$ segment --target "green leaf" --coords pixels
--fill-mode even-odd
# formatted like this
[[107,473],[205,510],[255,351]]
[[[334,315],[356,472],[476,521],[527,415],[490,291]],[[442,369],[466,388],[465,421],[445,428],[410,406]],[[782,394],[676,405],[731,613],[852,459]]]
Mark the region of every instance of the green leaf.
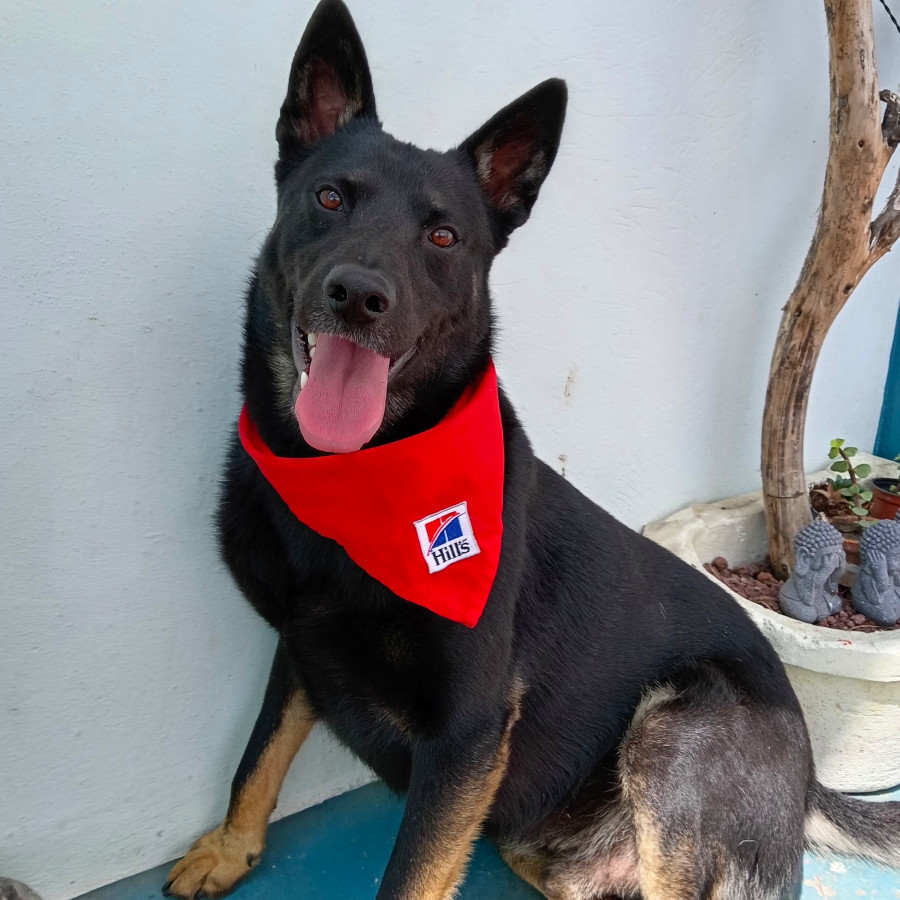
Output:
[[865,478],[869,476],[871,472],[871,465],[863,463],[855,467],[855,472],[858,478]]
[[852,506],[851,511],[856,515],[861,517],[867,515],[867,510],[864,508],[856,506]]
[[828,455],[830,459],[835,459],[839,457],[839,451],[836,447],[832,447]]
[[836,448],[840,448],[844,443],[844,439],[833,439],[830,443],[831,447]]
[[839,460],[831,465],[830,469],[834,471],[843,473],[849,471],[849,463],[844,460]]
[[847,495],[851,496],[859,494],[861,489],[858,484],[851,484],[851,486],[846,489]]
[[858,451],[858,448],[853,447],[849,447],[844,449],[845,456],[851,457],[856,455]]
[[860,492],[859,497],[861,500],[867,503],[871,501],[873,497],[873,492],[869,490],[865,490]]

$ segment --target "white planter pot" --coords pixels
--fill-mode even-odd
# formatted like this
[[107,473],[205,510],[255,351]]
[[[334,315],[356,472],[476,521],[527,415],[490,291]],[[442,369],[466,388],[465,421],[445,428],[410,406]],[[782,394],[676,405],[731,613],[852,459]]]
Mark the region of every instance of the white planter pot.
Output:
[[[704,573],[737,600],[772,643],[783,662],[806,715],[819,779],[832,788],[858,793],[886,789],[900,784],[900,631],[867,634],[847,632],[810,625],[770,611],[737,595],[704,569],[702,564],[722,555],[732,567],[760,560],[768,550],[761,491],[714,503],[692,505],[663,520],[646,525],[643,533]],[[895,476],[897,464],[859,453],[859,461],[871,463],[874,476]],[[824,479],[825,471],[809,476],[809,484]]]

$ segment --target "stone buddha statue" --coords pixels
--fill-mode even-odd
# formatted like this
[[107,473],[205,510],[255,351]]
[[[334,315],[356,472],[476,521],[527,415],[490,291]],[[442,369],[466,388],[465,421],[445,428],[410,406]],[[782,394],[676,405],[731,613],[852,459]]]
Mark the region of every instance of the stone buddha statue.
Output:
[[796,562],[794,569],[780,591],[779,602],[783,613],[804,622],[813,623],[841,611],[842,603],[838,593],[839,578],[846,564],[846,557],[843,547],[843,537],[839,531],[823,519],[817,519],[800,529],[794,540]]
[[860,540],[860,571],[852,590],[853,605],[856,609],[880,625],[894,625],[900,618],[900,521],[882,520],[866,528]]

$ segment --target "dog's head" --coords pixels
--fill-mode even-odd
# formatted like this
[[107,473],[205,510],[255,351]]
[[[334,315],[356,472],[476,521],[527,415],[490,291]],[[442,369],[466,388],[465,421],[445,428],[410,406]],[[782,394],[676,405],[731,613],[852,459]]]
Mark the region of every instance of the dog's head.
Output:
[[527,219],[556,154],[565,113],[566,89],[562,80],[545,81],[501,111],[454,150],[443,153],[415,148],[384,133],[377,119],[372,82],[363,47],[347,9],[340,0],[323,0],[314,12],[295,55],[276,132],[279,148],[277,217],[259,260],[259,275],[281,335],[273,356],[282,405],[290,408],[307,443],[323,451],[355,451],[409,411],[427,388],[430,395],[446,384],[465,384],[482,366],[490,350],[491,316],[487,278],[493,258],[505,245],[511,232]]

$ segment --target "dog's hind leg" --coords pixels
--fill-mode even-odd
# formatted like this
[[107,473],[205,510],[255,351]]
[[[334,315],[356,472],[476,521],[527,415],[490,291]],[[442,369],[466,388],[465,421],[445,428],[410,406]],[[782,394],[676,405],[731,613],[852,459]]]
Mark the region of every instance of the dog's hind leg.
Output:
[[314,718],[282,642],[277,648],[262,708],[232,784],[230,803],[224,821],[215,829],[197,840],[185,856],[170,872],[163,893],[167,896],[190,898],[200,895],[211,898],[224,896],[256,865],[264,848],[266,828],[283,780],[295,755],[311,730]]
[[714,666],[700,665],[678,678],[675,684],[651,691],[640,705],[621,749],[620,770],[623,794],[633,816],[639,885],[644,900],[795,900],[800,894],[806,793],[811,775],[811,757],[802,718],[789,697],[763,701],[740,688]]

